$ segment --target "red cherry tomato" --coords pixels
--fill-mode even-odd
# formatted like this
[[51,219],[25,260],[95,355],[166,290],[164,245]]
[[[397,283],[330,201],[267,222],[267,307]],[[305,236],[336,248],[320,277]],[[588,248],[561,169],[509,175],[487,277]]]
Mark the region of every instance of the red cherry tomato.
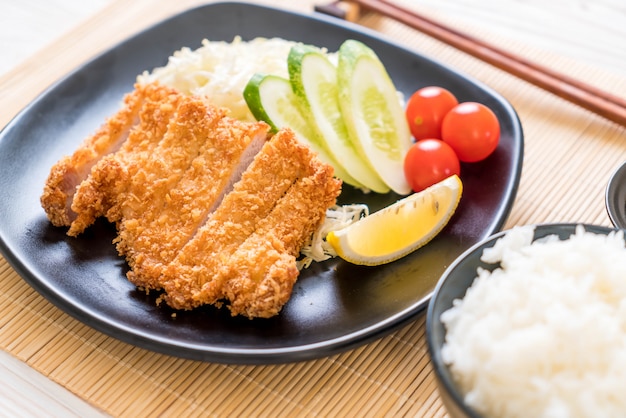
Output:
[[432,138],[441,139],[441,124],[448,111],[458,104],[457,98],[449,91],[443,88],[435,86],[430,86],[417,90],[409,99],[405,111],[406,117],[413,137],[417,140]]
[[404,164],[404,170],[406,178],[413,191],[418,192],[455,174],[460,176],[460,163],[454,151],[449,145],[442,141],[437,139],[424,139],[412,145],[405,157]]
[[456,106],[448,112],[443,121],[441,129],[442,133],[441,139],[450,145],[456,153],[460,161],[465,162],[475,162],[483,160],[491,154],[497,147],[500,136],[500,126],[496,115],[487,107],[479,103],[471,102],[465,102]]

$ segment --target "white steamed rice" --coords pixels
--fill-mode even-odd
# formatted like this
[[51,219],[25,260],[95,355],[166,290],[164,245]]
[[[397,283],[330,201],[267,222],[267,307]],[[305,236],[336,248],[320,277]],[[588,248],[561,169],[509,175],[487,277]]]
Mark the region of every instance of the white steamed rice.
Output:
[[465,400],[471,407],[489,417],[626,417],[626,253],[622,231],[605,236],[587,232],[579,225],[575,234],[563,242],[554,237],[532,242],[533,227],[512,228],[492,249],[483,252],[483,261],[501,264],[491,273],[482,269],[462,300],[455,301],[454,306],[440,316],[447,330],[442,356],[465,395]]

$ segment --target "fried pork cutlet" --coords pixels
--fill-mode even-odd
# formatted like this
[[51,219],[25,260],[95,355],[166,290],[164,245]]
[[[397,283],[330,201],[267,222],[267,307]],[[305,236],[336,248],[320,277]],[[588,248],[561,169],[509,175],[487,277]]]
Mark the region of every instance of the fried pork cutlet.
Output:
[[141,121],[131,131],[127,139],[117,152],[105,156],[92,168],[88,177],[78,185],[72,201],[71,209],[77,215],[71,224],[67,235],[74,236],[79,235],[99,217],[106,216],[112,222],[117,222],[119,218],[119,210],[115,209],[120,205],[119,198],[134,175],[133,168],[141,167],[141,162],[146,160],[164,136],[170,121],[174,116],[183,97],[185,97],[176,90],[155,84],[147,87],[144,101],[139,116]]
[[220,272],[222,276],[224,297],[230,302],[228,306],[232,315],[243,315],[250,318],[259,317],[267,318],[276,315],[290,298],[293,286],[299,274],[296,264],[296,258],[305,242],[324,220],[327,209],[334,204],[341,190],[341,181],[334,179],[332,167],[314,160],[315,172],[311,175],[299,179],[277,203],[269,215],[260,222],[256,230],[237,250],[229,259]]
[[320,162],[309,149],[299,144],[290,130],[284,130],[275,135],[264,147],[240,181],[194,238],[167,267],[161,280],[166,293],[164,299],[171,306],[178,309],[190,309],[205,304],[220,304],[223,300],[227,301],[232,314],[252,317],[270,317],[276,315],[288,300],[299,273],[296,264],[296,258],[303,244],[324,220],[326,210],[334,204],[341,189],[341,182],[333,178],[333,168]]
[[89,174],[91,169],[103,156],[116,151],[127,138],[132,127],[138,123],[139,119],[138,115],[146,96],[151,94],[151,86],[138,86],[133,92],[125,96],[122,109],[105,122],[94,134],[87,138],[71,156],[65,156],[53,166],[45,184],[43,193],[40,199],[41,204],[52,224],[56,226],[69,226],[76,216],[71,207],[76,188]]
[[194,237],[187,243],[163,272],[160,283],[166,292],[166,302],[177,309],[190,309],[205,304],[214,304],[224,297],[219,271],[237,249],[257,228],[259,224],[274,208],[278,200],[282,198],[298,178],[313,174],[314,168],[311,163],[313,157],[310,150],[300,144],[291,130],[282,130],[271,138],[262,148],[234,188],[223,200]]
[[145,228],[153,219],[157,218],[166,201],[170,197],[169,193],[176,186],[195,158],[199,155],[210,132],[224,115],[223,109],[210,108],[200,99],[186,97],[180,105],[176,114],[169,122],[167,132],[146,160],[131,161],[129,165],[134,174],[128,181],[125,190],[118,198],[119,204],[110,211],[112,218],[117,219],[118,233],[116,240],[118,252],[124,256],[132,256],[134,244]]
[[296,259],[303,244],[323,221],[327,209],[334,204],[340,192],[341,182],[333,178],[333,168],[320,161],[315,153],[299,143],[291,130],[283,129],[267,141],[268,126],[263,123],[241,122],[226,116],[227,110],[212,106],[205,99],[185,96],[157,85],[138,86],[135,93],[127,95],[124,108],[112,118],[72,156],[61,161],[53,168],[40,201],[54,225],[71,225],[68,234],[77,235],[101,215],[116,224],[118,235],[114,241],[120,255],[125,257],[129,265],[128,279],[140,288],[165,290],[160,298],[176,309],[192,309],[204,304],[227,305],[233,315],[243,315],[250,318],[275,316],[288,300],[297,277]]
[[241,173],[266,140],[268,127],[265,123],[246,123],[230,118],[201,100],[190,98],[184,101],[168,129],[162,141],[132,180],[130,199],[124,199],[117,243],[119,253],[125,255],[131,268],[127,278],[136,285],[148,289],[160,288],[158,280],[164,266],[172,260],[180,249],[193,237],[226,192],[239,177]]

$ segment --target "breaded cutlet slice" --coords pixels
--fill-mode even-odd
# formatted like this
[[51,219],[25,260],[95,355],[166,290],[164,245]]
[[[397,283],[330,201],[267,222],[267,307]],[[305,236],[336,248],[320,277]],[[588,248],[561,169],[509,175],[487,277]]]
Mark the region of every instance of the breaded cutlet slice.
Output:
[[253,234],[247,238],[244,242],[226,262],[220,272],[223,295],[233,316],[242,315],[251,318],[268,318],[278,314],[290,297],[299,272],[296,266],[296,258],[305,242],[324,220],[327,209],[334,205],[341,190],[341,181],[334,178],[332,167],[316,160],[314,174],[299,179],[278,202],[268,216],[261,221]]
[[151,216],[142,216],[141,232],[135,237],[130,254],[132,270],[128,274],[129,280],[139,287],[150,289],[160,288],[159,279],[164,266],[171,261],[184,245],[193,237],[222,198],[237,180],[267,139],[269,126],[262,122],[251,123],[239,121],[226,116],[205,131],[197,121],[189,121],[197,128],[193,134],[204,137],[204,143],[176,185],[169,190],[162,206]]
[[122,144],[127,138],[132,127],[139,123],[139,113],[146,95],[150,95],[150,86],[138,86],[135,90],[125,96],[121,109],[114,115],[106,120],[95,133],[84,140],[71,156],[65,156],[53,166],[45,183],[43,192],[40,198],[40,202],[47,216],[54,226],[69,226],[76,216],[71,207],[76,188],[89,174],[92,167],[104,156],[118,150]]
[[166,293],[165,299],[169,305],[178,309],[191,309],[204,304],[215,304],[223,295],[218,275],[219,270],[235,251],[256,229],[258,225],[271,211],[277,202],[287,191],[298,178],[312,174],[312,154],[308,148],[300,144],[292,131],[287,129],[280,131],[266,142],[230,193],[225,196],[223,200],[194,237],[185,245],[170,264],[164,270],[159,282]]
[[[171,119],[164,137],[150,154],[148,159],[129,162],[129,168],[134,174],[130,180],[125,191],[119,197],[120,205],[116,208],[119,212],[117,225],[118,236],[113,240],[120,255],[125,256],[131,268],[146,255],[147,247],[137,244],[137,240],[152,223],[159,217],[168,200],[171,200],[171,192],[178,184],[192,164],[205,147],[208,139],[220,120],[225,117],[226,110],[210,106],[201,98],[185,97],[180,104],[175,117]],[[161,241],[168,241],[168,236],[162,236]],[[158,253],[158,247],[150,250]]]
[[[91,170],[90,174],[77,188],[71,207],[76,216],[72,222],[68,232],[68,236],[77,236],[93,223],[98,217],[105,216],[112,222],[119,221],[120,212],[118,208],[120,204],[119,199],[121,195],[126,189],[134,173],[131,169],[141,166],[141,161],[147,160],[152,152],[164,136],[170,121],[174,116],[181,101],[184,96],[176,90],[156,84],[146,87],[145,99],[139,115],[140,121],[130,132],[127,139],[115,153],[104,156]],[[136,163],[131,167],[130,162]]]

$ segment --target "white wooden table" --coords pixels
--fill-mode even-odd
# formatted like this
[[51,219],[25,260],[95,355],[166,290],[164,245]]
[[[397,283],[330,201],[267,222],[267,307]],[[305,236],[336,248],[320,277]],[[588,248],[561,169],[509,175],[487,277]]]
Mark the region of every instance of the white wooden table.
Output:
[[[555,53],[626,76],[626,10],[622,0],[582,0],[575,2],[564,0],[525,0],[421,0],[420,4],[426,9],[461,18],[471,25],[483,28],[487,31],[502,33],[517,41]],[[86,18],[95,14],[110,1],[106,0],[0,0],[0,76],[10,71]],[[101,416],[100,412],[65,389],[5,352],[0,351],[0,416],[79,416],[84,417]]]

